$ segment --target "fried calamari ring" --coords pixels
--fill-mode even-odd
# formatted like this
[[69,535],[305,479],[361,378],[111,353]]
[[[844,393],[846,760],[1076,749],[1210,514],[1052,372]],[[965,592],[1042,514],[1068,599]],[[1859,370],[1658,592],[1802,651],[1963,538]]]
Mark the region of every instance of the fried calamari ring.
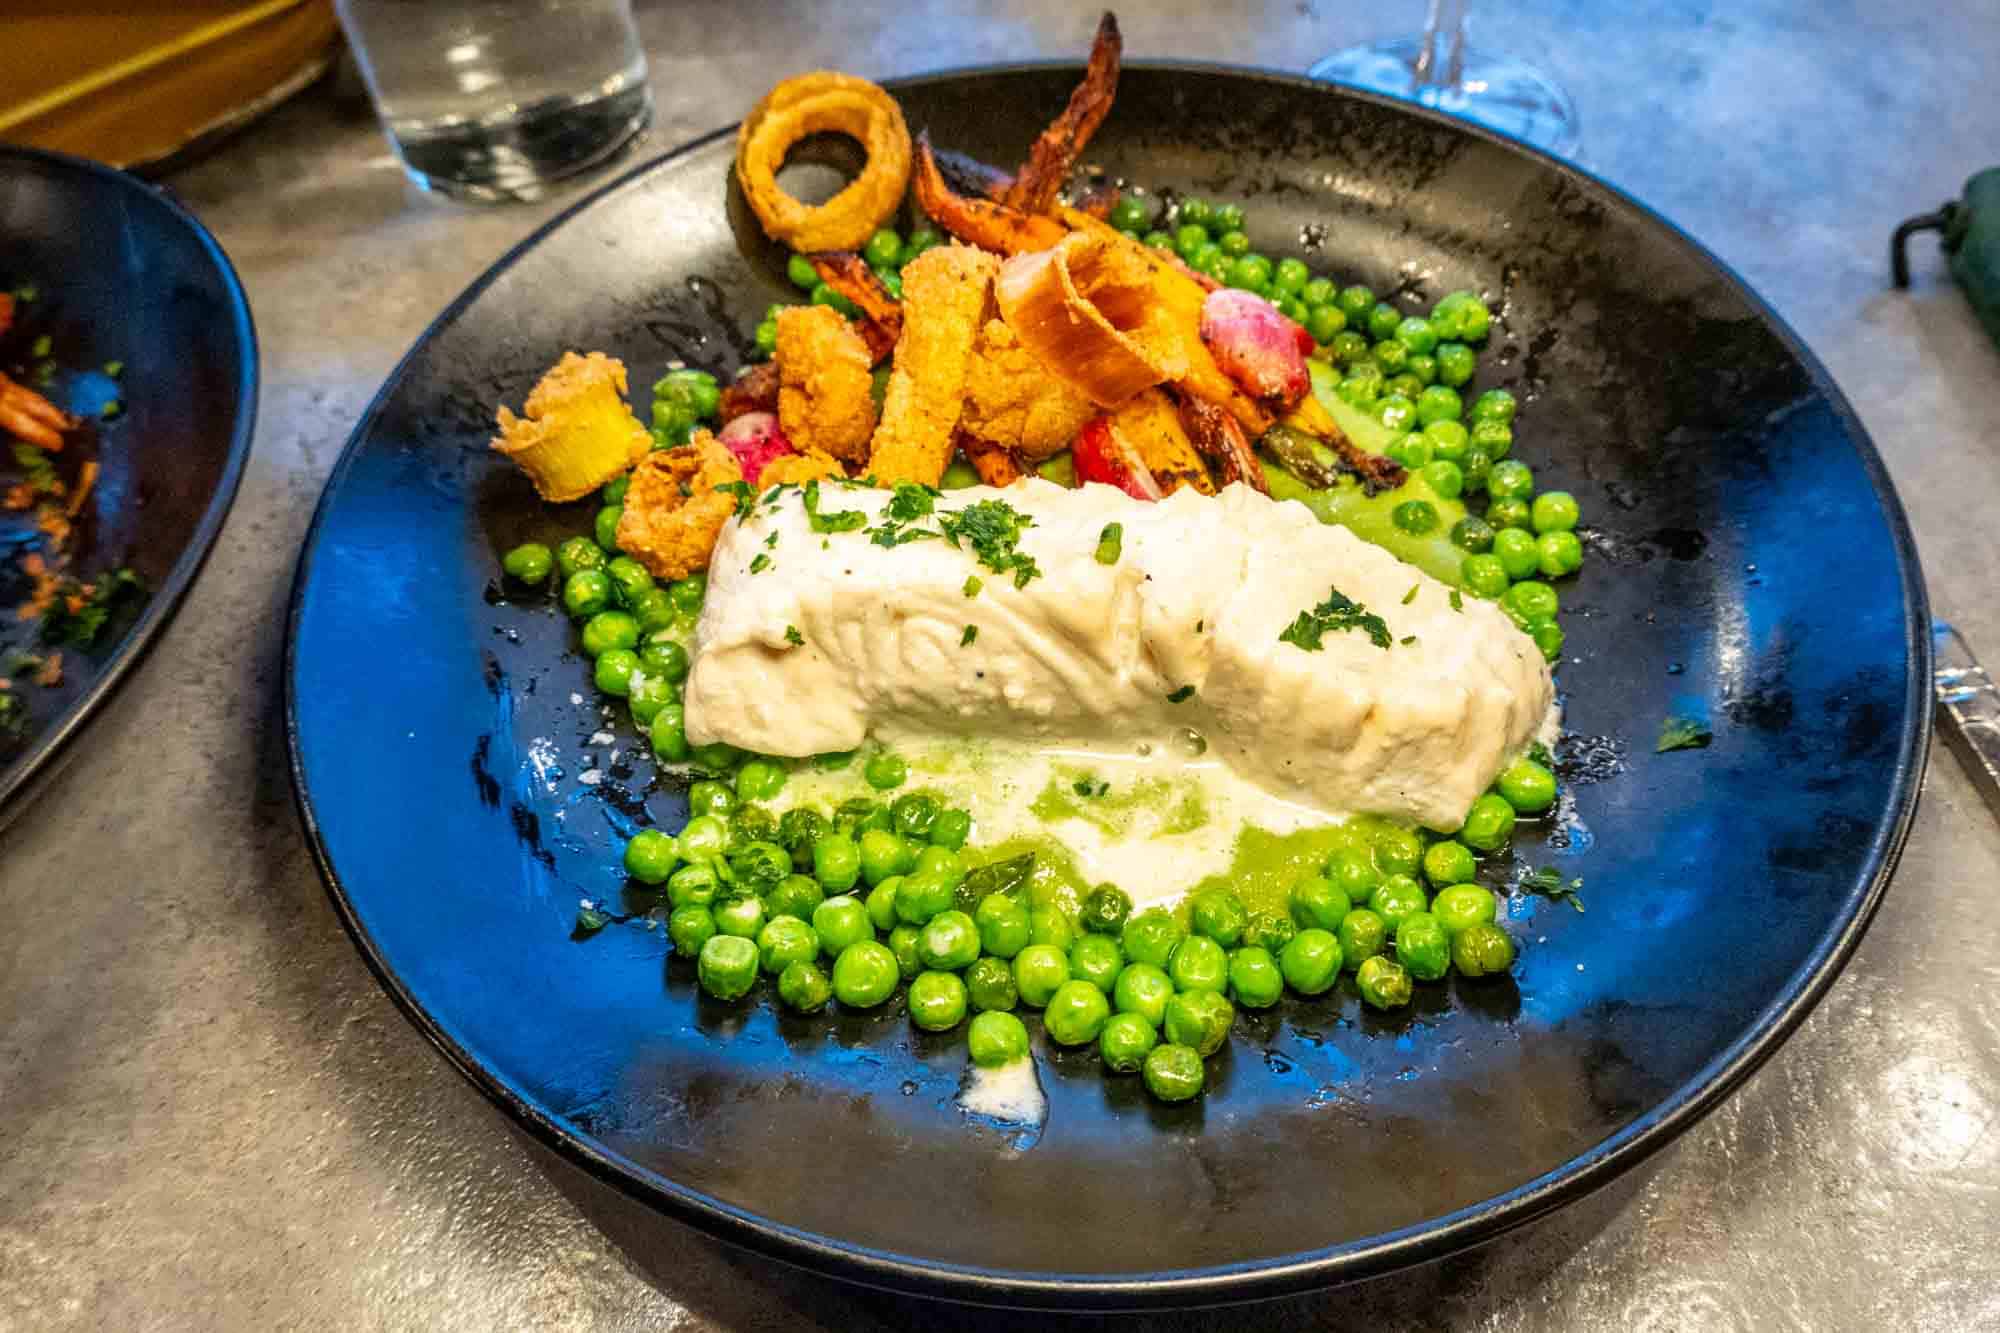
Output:
[[[798,251],[858,250],[901,203],[911,170],[911,138],[899,107],[886,91],[865,79],[830,71],[817,71],[782,81],[765,96],[739,127],[736,172],[747,199],[768,236]],[[779,187],[775,176],[792,146],[810,134],[836,132],[857,140],[866,153],[866,164],[858,177],[823,205],[807,205]]]

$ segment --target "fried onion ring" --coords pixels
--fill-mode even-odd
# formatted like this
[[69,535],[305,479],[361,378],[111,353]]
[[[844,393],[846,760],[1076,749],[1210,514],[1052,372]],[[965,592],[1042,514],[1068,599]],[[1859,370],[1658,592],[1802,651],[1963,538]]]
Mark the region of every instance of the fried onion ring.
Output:
[[[912,140],[899,107],[886,91],[865,79],[830,71],[817,71],[782,81],[765,96],[739,127],[736,172],[749,204],[768,236],[800,252],[861,249],[874,231],[900,207],[911,169]],[[825,204],[808,206],[779,187],[775,176],[790,149],[806,135],[836,132],[858,141],[867,155],[862,173]]]

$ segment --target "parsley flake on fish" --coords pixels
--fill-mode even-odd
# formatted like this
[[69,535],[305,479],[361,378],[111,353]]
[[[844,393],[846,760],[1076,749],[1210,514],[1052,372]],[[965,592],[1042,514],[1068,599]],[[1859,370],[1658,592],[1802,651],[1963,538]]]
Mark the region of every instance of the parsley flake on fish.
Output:
[[1105,525],[1101,533],[1094,554],[1096,562],[1103,565],[1113,565],[1119,561],[1122,551],[1122,524],[1115,522]]
[[784,634],[785,641],[794,646],[803,646],[805,641],[801,633],[796,626],[788,624]]
[[866,515],[859,510],[837,511],[823,514],[819,512],[820,492],[818,480],[807,482],[803,494],[803,503],[811,530],[822,534],[852,531],[863,527],[866,522]]
[[1017,587],[1023,587],[1041,573],[1033,557],[1017,549],[1022,531],[1032,524],[1032,519],[1002,500],[981,500],[953,513],[941,513],[936,517],[943,536],[955,547],[970,548],[983,566],[998,574],[1011,574]]
[[1361,630],[1377,648],[1388,649],[1392,641],[1385,621],[1335,589],[1330,589],[1328,598],[1312,609],[1301,612],[1279,636],[1279,641],[1291,643],[1305,651],[1322,651],[1325,633]]

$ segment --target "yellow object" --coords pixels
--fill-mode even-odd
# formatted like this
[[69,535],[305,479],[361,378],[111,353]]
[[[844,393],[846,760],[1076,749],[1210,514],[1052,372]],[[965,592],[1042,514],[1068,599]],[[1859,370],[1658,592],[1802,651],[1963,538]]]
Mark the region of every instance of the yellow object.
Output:
[[68,152],[124,167],[157,161],[212,133],[228,129],[302,87],[326,68],[339,35],[330,0],[125,0],[122,4],[84,8],[52,5],[24,14],[15,6],[0,6],[0,140]]
[[651,438],[623,400],[628,380],[623,363],[596,351],[585,357],[568,351],[531,391],[520,418],[503,405],[496,414],[501,434],[491,445],[523,469],[544,501],[562,502],[579,499],[626,472],[650,450]]

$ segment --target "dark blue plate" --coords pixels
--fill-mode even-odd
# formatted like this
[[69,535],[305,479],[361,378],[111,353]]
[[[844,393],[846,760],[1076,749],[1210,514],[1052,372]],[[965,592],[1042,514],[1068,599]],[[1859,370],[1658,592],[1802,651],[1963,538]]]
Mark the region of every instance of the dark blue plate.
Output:
[[[904,1290],[1018,1304],[1118,1306],[1246,1298],[1371,1274],[1481,1241],[1605,1182],[1681,1132],[1763,1060],[1825,990],[1876,906],[1909,823],[1928,739],[1926,606],[1910,535],[1877,455],[1826,374],[1753,293],[1675,228],[1589,176],[1430,114],[1290,78],[1204,68],[1131,68],[1088,160],[1119,176],[1244,202],[1257,248],[1390,291],[1407,307],[1461,285],[1486,289],[1504,311],[1487,374],[1523,395],[1518,454],[1585,503],[1591,559],[1567,588],[1570,819],[1521,854],[1583,878],[1586,909],[1529,897],[1513,909],[1522,958],[1513,981],[1426,989],[1410,1012],[1379,1016],[1347,993],[1242,1018],[1201,1102],[1165,1109],[1082,1053],[1039,1055],[1052,1110],[1041,1142],[1021,1152],[955,1110],[963,1037],[918,1034],[899,1011],[808,1019],[704,1001],[658,931],[623,926],[571,942],[579,899],[628,906],[616,851],[633,828],[683,817],[628,723],[602,716],[564,620],[543,596],[509,600],[497,556],[512,543],[586,529],[588,506],[550,511],[487,446],[493,407],[521,397],[564,348],[600,348],[626,359],[639,393],[673,359],[733,369],[766,303],[787,297],[780,259],[728,195],[731,138],[710,136],[611,185],[517,248],[441,315],[381,390],[328,485],[296,581],[288,681],[294,770],[304,818],[339,909],[385,986],[465,1074],[539,1136],[620,1189],[721,1236],[828,1272]],[[935,76],[899,87],[911,124],[991,161],[1014,161],[1075,81],[1074,66]],[[1655,755],[1663,720],[1688,713],[1713,724],[1710,749]]]
[[[82,576],[129,565],[144,581],[147,595],[122,602],[88,648],[63,647],[63,681],[58,687],[23,686],[18,693],[27,706],[21,729],[0,735],[0,825],[17,814],[99,706],[130,673],[178,608],[227,517],[249,452],[257,401],[257,351],[249,307],[232,267],[205,227],[161,190],[106,166],[62,155],[0,145],[0,292],[32,285],[38,298],[18,307],[14,329],[0,339],[0,371],[34,363],[35,340],[47,337],[60,372],[48,392],[59,404],[92,416],[108,397],[120,400],[124,413],[111,422],[93,417],[65,448],[98,459],[101,475],[77,521],[71,567]],[[43,652],[35,626],[19,623],[11,612],[28,594],[16,557],[39,542],[29,515],[0,512],[0,653]],[[124,363],[116,382],[99,372],[110,361]],[[14,477],[12,459],[0,459],[0,476]]]

